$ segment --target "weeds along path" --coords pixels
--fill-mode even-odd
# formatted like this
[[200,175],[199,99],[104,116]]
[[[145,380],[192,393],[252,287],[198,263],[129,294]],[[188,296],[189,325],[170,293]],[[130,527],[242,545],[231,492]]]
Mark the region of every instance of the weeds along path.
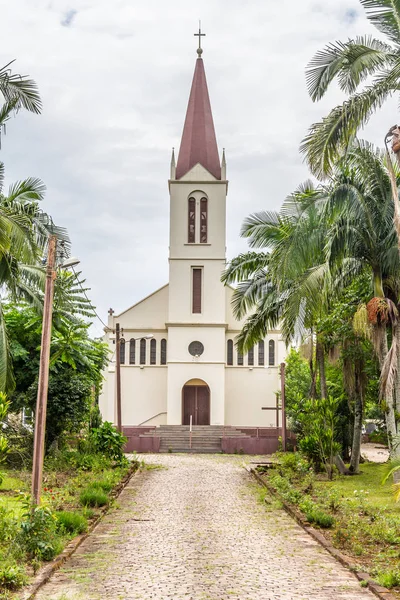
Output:
[[371,592],[362,588],[353,575],[338,563],[310,537],[279,507],[272,505],[268,508],[257,500],[258,488],[242,466],[243,458],[218,455],[168,455],[145,456],[146,462],[156,467],[144,470],[132,479],[118,500],[118,508],[112,510],[67,563],[38,593],[37,600],[132,600],[137,599],[150,600],[247,600],[304,600],[319,599],[351,600],[374,598]]

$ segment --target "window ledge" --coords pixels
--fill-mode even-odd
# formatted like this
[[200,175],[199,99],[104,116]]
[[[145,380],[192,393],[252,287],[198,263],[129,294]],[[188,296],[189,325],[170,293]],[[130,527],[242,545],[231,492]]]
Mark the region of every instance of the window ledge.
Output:
[[201,246],[199,247],[207,246],[211,246],[211,243],[184,243],[184,246]]

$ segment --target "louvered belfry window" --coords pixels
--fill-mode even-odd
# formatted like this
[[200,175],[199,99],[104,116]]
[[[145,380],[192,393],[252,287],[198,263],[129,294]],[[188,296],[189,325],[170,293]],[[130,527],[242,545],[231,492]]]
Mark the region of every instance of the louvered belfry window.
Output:
[[155,365],[156,363],[156,340],[154,339],[152,339],[150,343],[150,363],[151,365]]
[[146,363],[146,339],[142,338],[140,341],[140,363],[141,365],[145,365]]
[[193,268],[192,271],[192,313],[202,313],[202,268]]
[[227,365],[233,365],[233,340],[228,340],[227,343]]
[[194,198],[189,198],[188,205],[188,243],[195,243],[195,238],[196,218],[196,203]]
[[275,344],[274,340],[270,340],[269,343],[269,366],[274,366],[275,364]]
[[200,202],[200,243],[207,243],[208,225],[208,202],[206,198],[202,198]]
[[238,350],[237,357],[237,365],[239,366],[243,366],[243,356]]
[[161,365],[166,365],[167,359],[167,341],[166,339],[162,339],[161,342],[161,346],[160,361]]
[[136,345],[136,341],[135,339],[131,339],[130,341],[129,350],[129,364],[135,364],[135,355]]
[[260,340],[258,346],[258,364],[259,366],[263,366],[265,362],[264,354],[265,352],[265,347],[264,340]]

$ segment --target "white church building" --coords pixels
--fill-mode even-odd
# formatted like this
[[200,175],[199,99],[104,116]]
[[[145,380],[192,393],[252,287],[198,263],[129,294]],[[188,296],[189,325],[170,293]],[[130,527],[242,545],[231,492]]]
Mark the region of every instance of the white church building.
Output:
[[234,289],[221,283],[221,274],[226,265],[226,220],[228,184],[224,151],[221,160],[218,150],[201,49],[199,47],[177,163],[173,153],[168,184],[170,205],[169,283],[119,314],[110,313],[105,339],[114,355],[108,366],[99,403],[104,420],[116,423],[116,402],[115,327],[119,322],[123,338],[120,345],[122,416],[124,430],[140,426],[188,425],[191,418],[194,425],[276,428],[278,424],[277,395],[280,389],[280,364],[286,357],[286,348],[278,330],[272,331],[245,356],[238,354],[234,340],[244,324],[234,318],[230,304]]

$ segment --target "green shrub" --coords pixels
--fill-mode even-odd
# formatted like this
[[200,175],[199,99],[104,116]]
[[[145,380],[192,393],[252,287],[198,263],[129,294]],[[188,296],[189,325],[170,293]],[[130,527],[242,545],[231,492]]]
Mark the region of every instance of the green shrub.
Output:
[[127,440],[127,438],[120,433],[110,422],[103,422],[101,426],[92,430],[91,437],[96,451],[106,456],[119,464],[124,464],[126,461],[123,451],[124,446]]
[[322,511],[317,508],[313,508],[313,509],[305,511],[305,515],[309,523],[313,523],[322,528],[331,528],[334,524],[334,518],[330,515]]
[[100,489],[106,493],[110,493],[114,487],[113,483],[109,481],[105,480],[98,480],[90,484],[90,487],[93,488]]
[[8,561],[6,562],[1,561],[0,570],[0,586],[9,590],[14,590],[19,588],[23,586],[27,581],[27,577],[24,568],[20,566],[15,562]]
[[74,533],[79,534],[84,533],[87,529],[87,520],[84,516],[79,513],[75,512],[61,511],[56,514],[58,525],[59,530],[64,531],[68,533]]
[[389,589],[400,585],[400,571],[388,571],[384,572],[380,572],[376,578],[380,585]]
[[17,532],[17,522],[12,512],[4,507],[0,507],[0,540],[3,542],[12,540],[16,536]]
[[83,506],[95,507],[99,507],[107,505],[109,501],[108,497],[106,493],[100,489],[95,487],[89,487],[82,491],[79,498],[80,502]]
[[23,515],[23,519],[20,524],[20,529],[16,539],[17,543],[30,559],[51,560],[62,550],[62,543],[57,533],[57,523],[55,515],[48,508],[42,507],[36,507],[31,510],[30,500],[25,500],[25,507],[28,511]]

